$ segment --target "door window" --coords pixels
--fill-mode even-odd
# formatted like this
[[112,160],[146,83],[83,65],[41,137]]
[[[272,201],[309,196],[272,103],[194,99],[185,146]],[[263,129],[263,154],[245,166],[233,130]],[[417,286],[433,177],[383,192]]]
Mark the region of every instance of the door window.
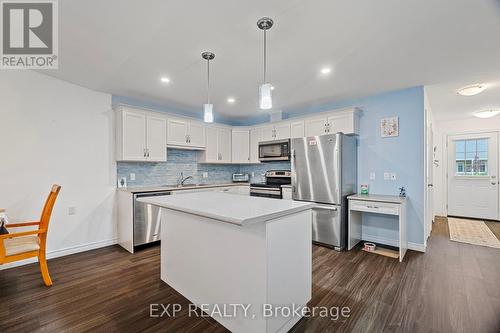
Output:
[[482,139],[455,140],[455,159],[456,163],[455,172],[455,176],[488,176],[488,141],[487,137]]

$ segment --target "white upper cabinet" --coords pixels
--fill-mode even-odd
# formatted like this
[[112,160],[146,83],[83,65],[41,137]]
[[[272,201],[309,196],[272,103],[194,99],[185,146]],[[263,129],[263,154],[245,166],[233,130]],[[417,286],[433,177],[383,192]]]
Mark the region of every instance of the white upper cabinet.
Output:
[[167,140],[167,145],[187,145],[188,141],[188,121],[182,120],[172,119],[168,119]]
[[232,138],[231,142],[232,148],[232,163],[250,163],[250,130],[240,130],[232,129]]
[[168,134],[167,144],[174,147],[181,148],[188,148],[199,149],[205,147],[205,126],[201,123],[195,121],[191,121],[180,119],[169,119],[168,122],[167,136]]
[[193,147],[198,147],[202,148],[206,146],[205,137],[206,137],[205,132],[206,129],[204,124],[203,123],[195,122],[190,122],[189,125],[189,129],[188,133],[189,139],[189,145]]
[[166,137],[167,138],[166,132],[167,126],[167,122],[166,118],[157,117],[153,116],[146,116],[146,128],[147,158],[148,161],[167,161]]
[[305,132],[304,132],[306,137],[313,136],[317,136],[325,134],[327,134],[327,121],[328,123],[327,117],[319,117],[321,118],[317,118],[305,119]]
[[294,121],[290,123],[290,133],[291,133],[290,137],[293,138],[300,138],[305,136],[304,133],[304,121],[302,120],[298,121]]
[[341,112],[332,112],[323,116],[307,118],[304,120],[305,136],[316,136],[325,134],[341,132],[345,134],[359,134],[359,124],[358,109],[351,109],[349,110],[345,110]]
[[258,146],[260,141],[264,141],[262,139],[262,132],[263,132],[262,128],[252,128],[250,131],[250,163],[260,163],[259,158],[259,148]]
[[218,131],[218,151],[220,156],[220,160],[218,160],[222,163],[230,163],[232,162],[231,157],[232,150],[231,133],[231,129],[227,128],[223,128]]
[[122,143],[121,151],[118,151],[117,159],[120,160],[137,161],[141,161],[145,160],[146,142],[146,117],[144,113],[139,113],[123,111],[119,116],[121,121],[121,126],[119,123],[118,128],[121,128],[121,138],[117,138],[117,141]]
[[289,122],[286,122],[282,123],[277,123],[263,127],[262,128],[262,141],[268,141],[286,139],[290,138],[291,133],[290,130],[290,124]]
[[166,136],[166,118],[159,116],[150,115],[143,111],[126,108],[120,108],[117,113],[117,128],[116,132],[117,140],[117,160],[122,161],[167,161]]
[[231,163],[231,129],[227,128],[211,127],[212,126],[206,128],[206,147],[203,153],[200,157],[200,163]]

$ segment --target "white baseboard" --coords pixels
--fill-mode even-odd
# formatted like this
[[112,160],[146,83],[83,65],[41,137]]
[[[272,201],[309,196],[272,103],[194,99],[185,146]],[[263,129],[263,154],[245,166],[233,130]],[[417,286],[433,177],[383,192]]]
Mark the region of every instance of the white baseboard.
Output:
[[[384,238],[382,237],[366,235],[363,235],[363,240],[369,241],[381,244],[397,247],[399,246],[399,241],[397,240]],[[408,249],[417,251],[422,252],[426,252],[426,246],[427,245],[418,243],[408,242]]]
[[[80,245],[65,248],[51,251],[47,251],[47,258],[50,259],[87,251],[104,247],[112,245],[117,244],[117,238],[114,239],[106,240]],[[25,260],[14,262],[2,265],[0,265],[0,270],[11,268],[37,262],[37,258],[30,258]]]

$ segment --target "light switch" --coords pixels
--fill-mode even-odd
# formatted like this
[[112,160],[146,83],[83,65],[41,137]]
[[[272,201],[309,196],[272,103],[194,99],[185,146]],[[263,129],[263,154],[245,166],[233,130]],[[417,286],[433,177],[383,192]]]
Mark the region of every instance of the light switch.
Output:
[[384,172],[384,180],[389,180],[390,178],[390,173],[388,172]]
[[208,178],[208,172],[203,172],[202,175],[203,178]]
[[369,175],[370,180],[375,180],[376,176],[375,177],[375,172],[370,172],[370,177]]
[[68,215],[76,215],[76,207],[72,206],[68,207]]
[[135,173],[130,173],[130,179],[131,181],[135,181],[136,177]]
[[390,179],[394,181],[397,179],[396,174],[397,173],[391,173],[390,175]]

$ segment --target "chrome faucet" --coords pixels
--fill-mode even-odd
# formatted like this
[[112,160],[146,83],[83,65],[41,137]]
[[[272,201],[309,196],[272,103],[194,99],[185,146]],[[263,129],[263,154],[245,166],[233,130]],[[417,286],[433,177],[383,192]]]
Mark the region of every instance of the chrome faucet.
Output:
[[180,175],[179,181],[178,185],[181,186],[183,186],[186,180],[187,181],[189,179],[193,179],[193,177],[191,176],[184,177],[183,172],[181,172]]

